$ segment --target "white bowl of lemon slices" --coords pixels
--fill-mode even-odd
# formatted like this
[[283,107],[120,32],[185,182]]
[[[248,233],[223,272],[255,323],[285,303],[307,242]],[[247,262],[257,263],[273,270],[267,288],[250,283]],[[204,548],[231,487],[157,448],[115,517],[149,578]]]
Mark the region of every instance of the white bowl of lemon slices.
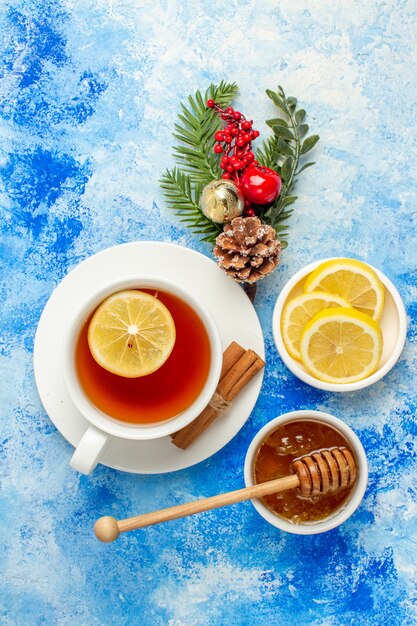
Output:
[[334,258],[316,261],[302,269],[289,280],[278,297],[273,314],[273,335],[279,353],[283,361],[293,374],[310,385],[328,391],[346,392],[365,388],[383,377],[394,365],[400,356],[405,342],[407,326],[407,315],[400,295],[392,283],[383,273],[366,263],[350,258]]

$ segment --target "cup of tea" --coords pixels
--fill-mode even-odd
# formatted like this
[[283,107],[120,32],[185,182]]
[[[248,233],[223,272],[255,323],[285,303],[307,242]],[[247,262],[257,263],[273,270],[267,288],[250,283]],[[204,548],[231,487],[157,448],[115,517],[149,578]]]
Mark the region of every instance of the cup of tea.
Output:
[[[75,451],[69,465],[87,475],[95,468],[112,437],[119,437],[132,440],[148,440],[167,436],[181,429],[195,419],[208,404],[218,384],[222,365],[222,349],[220,335],[214,320],[204,305],[187,290],[173,281],[155,276],[133,275],[112,282],[94,292],[73,315],[71,324],[64,331],[62,370],[66,387],[75,406],[90,424]],[[110,296],[125,290],[140,290],[156,296],[170,312],[175,326],[176,338],[171,354],[159,369],[148,375],[129,378],[115,374],[101,366],[94,358],[89,346],[88,335],[89,324],[99,305]]]

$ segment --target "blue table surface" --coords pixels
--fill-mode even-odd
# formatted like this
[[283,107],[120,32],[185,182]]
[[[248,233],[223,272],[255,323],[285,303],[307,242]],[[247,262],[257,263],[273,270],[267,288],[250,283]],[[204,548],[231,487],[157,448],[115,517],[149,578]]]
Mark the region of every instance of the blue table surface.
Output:
[[[249,1],[99,0],[4,0],[1,4],[1,220],[1,470],[2,474],[0,624],[210,626],[287,624],[326,626],[416,624],[416,347],[416,224],[417,174],[416,3],[399,0]],[[73,450],[46,416],[36,391],[32,363],[34,336],[39,316],[53,289],[71,268],[94,253],[117,243],[149,239],[177,242],[211,256],[210,248],[196,239],[167,208],[157,182],[164,168],[171,165],[171,134],[181,98],[220,79],[236,80],[241,88],[237,106],[254,119],[264,138],[268,130],[263,121],[275,113],[263,91],[281,84],[306,107],[311,128],[322,136],[314,154],[317,165],[303,174],[290,232],[290,243],[279,269],[260,285],[256,305],[265,336],[267,364],[262,392],[252,416],[231,443],[210,459],[190,469],[162,476],[131,475],[99,466],[90,478],[77,474],[67,465]],[[243,458],[254,433],[277,414],[301,408],[324,409],[344,419],[360,436],[370,463],[369,486],[360,508],[344,525],[324,535],[304,537],[281,533],[259,517],[250,502],[133,533],[108,546],[98,542],[91,533],[94,520],[103,513],[123,517],[243,486]],[[290,374],[277,355],[270,330],[274,301],[289,277],[312,260],[335,255],[359,257],[381,269],[400,289],[410,320],[407,342],[398,365],[380,382],[360,392],[336,395],[310,388]]]

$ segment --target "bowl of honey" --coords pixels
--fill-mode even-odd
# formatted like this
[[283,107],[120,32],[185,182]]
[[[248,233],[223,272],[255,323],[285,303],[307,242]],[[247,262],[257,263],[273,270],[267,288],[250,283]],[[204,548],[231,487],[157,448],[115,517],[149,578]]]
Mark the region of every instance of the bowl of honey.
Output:
[[301,410],[284,414],[272,420],[259,431],[249,446],[245,461],[244,474],[246,486],[262,483],[293,474],[293,463],[303,457],[323,450],[344,447],[351,453],[355,462],[357,473],[354,483],[348,487],[323,495],[305,496],[296,488],[252,500],[254,507],[263,518],[274,526],[289,533],[306,535],[320,533],[333,529],[348,519],[358,507],[364,495],[368,479],[368,467],[365,452],[359,439],[350,427],[336,417],[324,412],[312,410]]

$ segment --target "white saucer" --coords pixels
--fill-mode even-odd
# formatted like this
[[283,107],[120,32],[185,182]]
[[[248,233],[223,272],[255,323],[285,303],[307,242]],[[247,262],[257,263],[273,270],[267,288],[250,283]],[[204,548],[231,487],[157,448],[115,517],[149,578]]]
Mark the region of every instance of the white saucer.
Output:
[[[40,398],[49,417],[60,432],[73,446],[77,446],[89,424],[73,405],[64,384],[61,365],[61,328],[65,326],[72,307],[87,298],[92,289],[100,288],[100,283],[134,272],[154,274],[171,279],[184,286],[200,299],[211,313],[218,327],[224,348],[233,340],[265,357],[262,330],[255,310],[241,287],[223,273],[213,261],[197,252],[174,244],[155,242],[135,242],[109,248],[85,260],[66,276],[52,294],[41,316],[35,338],[34,355],[35,378]],[[148,441],[133,441],[113,437],[102,457],[102,463],[112,468],[142,474],[156,474],[179,470],[193,465],[206,459],[221,449],[237,434],[248,418],[257,400],[261,388],[263,374],[258,374],[235,400],[230,411],[221,417],[193,444],[185,451],[174,446],[169,437]]]

